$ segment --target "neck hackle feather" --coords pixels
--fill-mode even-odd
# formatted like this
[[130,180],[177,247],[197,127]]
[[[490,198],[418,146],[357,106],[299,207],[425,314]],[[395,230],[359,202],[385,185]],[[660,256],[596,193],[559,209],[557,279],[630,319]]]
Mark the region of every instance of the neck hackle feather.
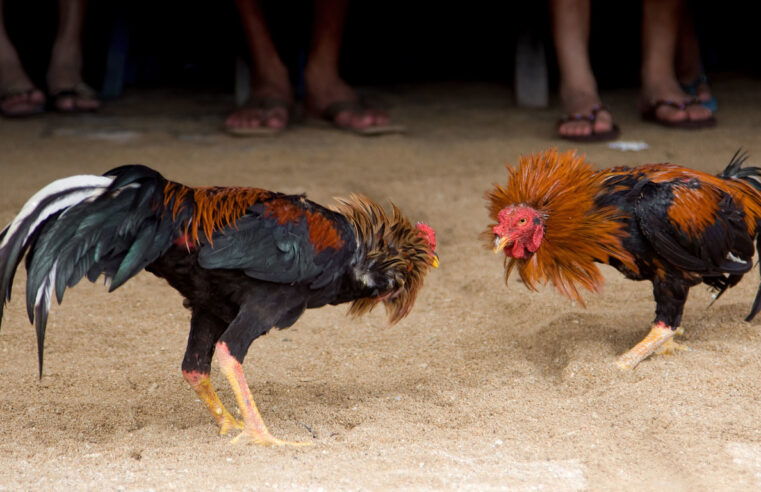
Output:
[[[516,266],[523,282],[530,290],[536,290],[536,283],[546,284],[549,280],[563,294],[585,305],[577,289],[579,285],[593,292],[599,292],[603,283],[603,278],[595,262],[609,263],[611,258],[617,259],[633,271],[638,271],[633,258],[622,246],[621,239],[624,235],[623,213],[612,207],[595,206],[595,198],[602,189],[603,177],[580,156],[571,151],[560,154],[555,148],[544,152],[521,157],[517,168],[507,165],[509,179],[505,186],[497,185],[487,195],[491,220],[496,221],[498,212],[508,206],[521,204],[531,207],[543,216],[545,232],[540,248],[532,255],[524,259],[505,257],[505,281]],[[491,224],[484,234],[492,248],[494,235]]]
[[395,279],[395,284],[400,286],[397,290],[378,297],[361,298],[354,301],[349,309],[349,314],[357,316],[364,314],[371,310],[380,302],[384,302],[391,325],[406,317],[414,304],[418,292],[423,283],[424,277],[434,260],[434,252],[423,234],[392,204],[392,217],[388,216],[380,205],[365,196],[352,194],[349,199],[339,199],[337,209],[354,225],[361,254],[361,268],[368,269],[382,276]]

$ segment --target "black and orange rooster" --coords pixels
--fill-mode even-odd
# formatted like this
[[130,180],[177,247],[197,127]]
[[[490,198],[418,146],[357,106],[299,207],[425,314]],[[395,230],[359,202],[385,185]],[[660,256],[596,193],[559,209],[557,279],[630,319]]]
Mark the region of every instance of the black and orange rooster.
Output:
[[[349,314],[361,315],[382,301],[393,324],[408,314],[429,268],[438,266],[434,231],[425,224],[412,225],[395,206],[391,217],[378,204],[360,195],[339,201],[336,212],[301,197],[252,188],[215,187],[193,188],[167,180],[151,168],[136,165],[119,167],[101,176],[75,176],[55,181],[34,195],[0,236],[0,322],[4,300],[9,300],[15,270],[26,252],[28,315],[36,327],[41,377],[45,329],[52,296],[60,303],[66,288],[74,286],[84,275],[93,282],[103,273],[112,291],[145,268],[163,279],[182,294],[192,314],[187,349],[181,366],[184,377],[218,421],[222,435],[232,428],[244,429],[234,441],[245,435],[262,445],[296,444],[274,438],[263,423],[246,382],[241,365],[252,341],[274,327],[285,328],[294,324],[306,309],[352,301]],[[210,365],[214,353],[221,370],[233,388],[243,421],[237,421],[222,404],[210,382]]]
[[[528,289],[550,280],[563,294],[584,304],[576,287],[599,291],[604,280],[594,262],[610,264],[632,280],[651,280],[656,304],[654,325],[646,338],[616,360],[621,369],[632,369],[656,350],[670,352],[681,347],[671,339],[679,327],[689,288],[702,282],[718,290],[717,297],[734,285],[751,269],[761,214],[761,169],[741,167],[746,158],[737,153],[723,172],[716,176],[671,164],[655,164],[597,170],[575,153],[549,150],[542,153],[522,157],[517,168],[507,167],[509,178],[506,186],[497,186],[487,193],[490,215],[496,223],[489,226],[485,235],[496,253],[504,250],[506,280],[515,267]],[[761,287],[746,320],[751,320],[761,308]]]

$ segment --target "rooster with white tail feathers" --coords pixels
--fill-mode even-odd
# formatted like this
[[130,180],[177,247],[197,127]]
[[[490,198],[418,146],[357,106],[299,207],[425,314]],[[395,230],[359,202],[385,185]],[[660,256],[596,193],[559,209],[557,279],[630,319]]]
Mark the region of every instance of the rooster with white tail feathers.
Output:
[[[424,223],[412,224],[394,206],[391,217],[373,200],[355,195],[339,202],[333,211],[297,195],[288,195],[255,188],[223,187],[192,188],[167,180],[151,168],[136,165],[119,167],[101,176],[75,176],[55,181],[35,194],[0,235],[0,324],[5,300],[10,301],[14,273],[26,254],[28,314],[36,329],[41,377],[45,330],[52,297],[60,303],[65,290],[86,276],[91,282],[103,275],[112,291],[144,269],[162,278],[182,294],[192,314],[187,348],[182,365],[182,374],[217,421],[222,435],[233,428],[243,428],[242,435],[261,445],[296,444],[274,438],[263,423],[240,366],[252,341],[274,327],[285,328],[294,324],[306,309],[351,301],[350,313],[360,315],[383,302],[393,324],[408,315],[429,268],[438,266],[434,231]],[[210,381],[210,364],[215,352],[220,369],[232,386],[242,418],[242,423],[223,406]]]

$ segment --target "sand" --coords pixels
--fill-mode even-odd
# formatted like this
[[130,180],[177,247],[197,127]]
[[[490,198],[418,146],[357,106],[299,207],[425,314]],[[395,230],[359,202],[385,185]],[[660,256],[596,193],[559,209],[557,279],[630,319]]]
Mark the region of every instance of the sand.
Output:
[[[438,232],[441,267],[431,273],[411,315],[391,328],[380,309],[357,321],[345,316],[346,305],[308,311],[292,329],[272,332],[254,342],[243,365],[253,393],[271,432],[280,438],[313,442],[313,447],[273,449],[229,444],[183,379],[179,369],[190,319],[177,293],[149,273],[142,273],[112,294],[87,281],[68,291],[62,305],[54,307],[48,327],[44,376],[38,381],[34,332],[24,313],[24,273],[17,275],[13,301],[7,306],[0,336],[0,490],[297,490],[744,490],[761,488],[761,338],[759,322],[744,323],[759,281],[755,271],[711,308],[708,288],[694,287],[686,307],[683,340],[693,351],[648,359],[630,374],[619,371],[613,361],[647,333],[654,309],[650,283],[628,281],[610,267],[601,266],[607,283],[602,295],[586,294],[586,309],[548,287],[531,294],[516,278],[504,285],[501,259],[483,248],[478,236],[488,221],[483,193],[494,182],[505,180],[504,162],[515,162],[520,154],[570,144],[553,136],[558,109],[534,110],[515,108],[508,89],[499,85],[447,84],[433,86],[385,87],[378,93],[393,106],[395,118],[409,127],[407,135],[365,139],[308,122],[276,138],[240,139],[218,132],[231,98],[197,93],[132,92],[95,115],[0,121],[0,222],[7,223],[31,194],[53,179],[79,173],[100,173],[124,163],[143,163],[159,169],[166,177],[192,185],[249,185],[287,192],[304,192],[322,204],[355,191],[398,205],[410,218],[428,221]],[[646,141],[649,150],[625,153],[596,143],[578,147],[599,167],[669,161],[717,173],[741,145],[761,165],[761,90],[757,81],[730,76],[713,81],[720,107],[718,128],[700,131],[667,130],[639,120],[634,89],[603,93],[627,141]],[[231,391],[214,367],[212,374],[223,399],[233,408]]]

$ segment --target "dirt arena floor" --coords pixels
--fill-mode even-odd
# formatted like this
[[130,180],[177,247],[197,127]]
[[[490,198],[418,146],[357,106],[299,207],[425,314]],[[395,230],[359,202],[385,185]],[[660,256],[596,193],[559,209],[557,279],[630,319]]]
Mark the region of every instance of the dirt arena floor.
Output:
[[[132,93],[106,106],[100,114],[77,117],[54,115],[16,121],[0,120],[0,222],[7,223],[34,192],[55,178],[82,173],[100,173],[124,163],[143,163],[159,169],[166,177],[193,185],[249,185],[287,192],[304,192],[321,204],[354,191],[397,204],[410,218],[428,221],[438,232],[441,267],[431,273],[410,317],[390,328],[381,309],[355,321],[345,316],[346,305],[308,311],[292,329],[272,332],[254,342],[243,367],[269,429],[280,438],[313,442],[311,447],[270,449],[229,443],[182,378],[179,368],[190,320],[178,294],[153,275],[142,273],[112,294],[86,281],[67,293],[63,305],[54,307],[48,328],[44,376],[38,381],[35,338],[24,307],[25,274],[20,273],[0,332],[0,490],[552,490],[745,490],[761,488],[761,322],[744,323],[760,278],[756,270],[709,309],[710,291],[694,287],[686,308],[683,341],[694,350],[676,356],[654,356],[629,374],[616,369],[615,358],[645,336],[654,312],[650,283],[628,281],[611,268],[603,267],[607,285],[602,295],[588,294],[586,310],[548,287],[531,294],[514,278],[505,288],[501,259],[483,248],[478,236],[488,221],[483,191],[506,177],[503,164],[551,146],[570,147],[552,133],[559,109],[517,110],[507,89],[497,85],[455,84],[386,88],[379,95],[391,104],[395,118],[409,127],[407,135],[366,138],[337,132],[310,121],[276,138],[238,139],[219,133],[230,99],[193,93]],[[701,131],[668,130],[639,121],[634,89],[604,93],[626,141],[646,141],[650,149],[627,153],[594,143],[580,148],[599,167],[669,161],[712,172],[720,171],[738,147],[748,150],[753,164],[761,165],[761,83],[742,77],[723,77],[713,81],[720,104],[718,128]],[[232,406],[232,393],[215,368],[212,373],[223,399]]]

